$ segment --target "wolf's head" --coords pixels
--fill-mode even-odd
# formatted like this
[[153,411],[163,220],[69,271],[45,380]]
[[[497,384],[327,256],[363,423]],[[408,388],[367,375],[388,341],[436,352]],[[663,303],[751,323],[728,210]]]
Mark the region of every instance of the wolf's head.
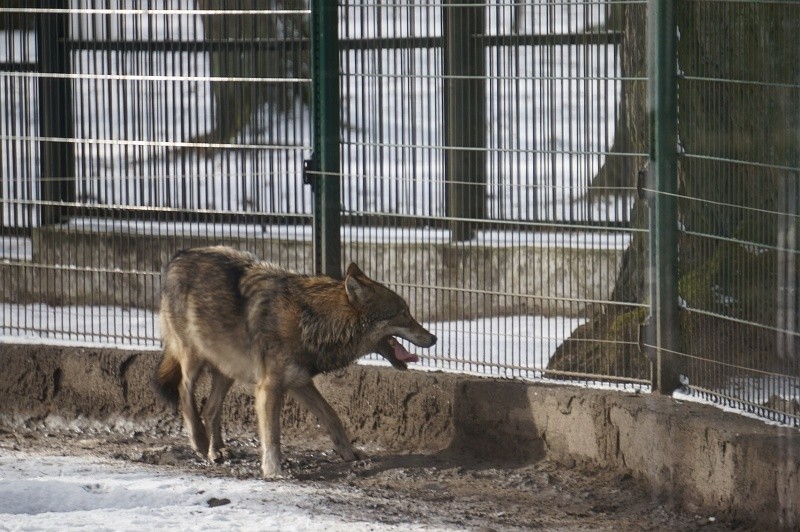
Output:
[[365,333],[369,351],[379,353],[398,369],[407,369],[407,363],[419,361],[417,355],[409,353],[396,337],[402,338],[420,347],[430,347],[435,344],[437,338],[417,322],[410,313],[407,303],[396,293],[379,283],[368,278],[355,263],[351,263],[347,270],[345,281],[345,287],[350,303],[362,313],[367,324]]

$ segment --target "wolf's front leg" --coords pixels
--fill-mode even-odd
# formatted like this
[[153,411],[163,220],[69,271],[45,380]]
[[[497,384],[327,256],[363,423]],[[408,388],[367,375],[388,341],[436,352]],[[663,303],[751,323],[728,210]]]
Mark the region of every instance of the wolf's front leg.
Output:
[[346,461],[361,460],[367,458],[364,454],[353,447],[348,437],[340,418],[314,385],[313,380],[302,386],[290,389],[290,393],[306,408],[312,413],[327,430],[333,442],[335,450]]
[[265,479],[273,479],[282,476],[280,444],[280,416],[283,400],[283,392],[281,384],[274,379],[267,375],[264,380],[256,385],[255,392],[255,399],[259,429],[259,435],[261,443],[261,462],[262,474]]

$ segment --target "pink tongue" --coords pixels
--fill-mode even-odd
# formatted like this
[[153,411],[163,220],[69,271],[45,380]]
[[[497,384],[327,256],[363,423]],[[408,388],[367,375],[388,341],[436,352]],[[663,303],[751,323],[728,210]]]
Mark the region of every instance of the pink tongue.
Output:
[[395,340],[394,345],[394,353],[397,359],[403,362],[418,362],[419,358],[417,355],[409,353],[400,343],[400,342]]

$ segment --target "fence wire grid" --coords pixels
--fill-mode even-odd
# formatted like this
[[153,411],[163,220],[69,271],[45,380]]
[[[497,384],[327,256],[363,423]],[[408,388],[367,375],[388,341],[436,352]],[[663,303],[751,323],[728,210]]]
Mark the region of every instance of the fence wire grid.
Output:
[[[650,153],[649,132],[658,127],[648,111],[647,1],[415,2],[338,2],[337,12],[339,101],[340,212],[341,263],[356,261],[367,274],[397,290],[441,341],[423,354],[423,366],[515,378],[587,381],[647,390],[666,359],[682,390],[790,425],[800,426],[800,372],[796,242],[800,88],[791,28],[800,27],[800,7],[792,2],[677,1],[677,208],[680,323],[678,347],[658,358],[646,333],[651,317],[651,209],[658,190],[643,169]],[[226,243],[303,273],[314,273],[314,193],[304,178],[304,162],[314,156],[311,4],[301,0],[59,0],[35,9],[13,0],[0,6],[0,204],[2,208],[2,341],[71,342],[158,349],[157,311],[162,267],[178,249]]]

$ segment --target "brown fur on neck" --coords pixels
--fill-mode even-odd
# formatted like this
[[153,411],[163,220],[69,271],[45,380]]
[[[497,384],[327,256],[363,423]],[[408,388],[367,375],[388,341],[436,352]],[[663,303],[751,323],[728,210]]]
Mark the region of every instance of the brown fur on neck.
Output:
[[[262,262],[258,267],[251,270],[243,277],[240,286],[242,293],[248,300],[248,316],[249,328],[257,334],[264,329],[266,316],[277,314],[265,312],[270,308],[274,309],[278,306],[284,306],[285,312],[281,313],[290,323],[268,324],[267,330],[283,330],[286,335],[299,336],[302,354],[313,368],[312,374],[342,369],[372,350],[373,346],[365,345],[362,334],[369,323],[369,318],[350,303],[343,282],[327,277],[313,277],[290,272]],[[288,296],[282,301],[259,300],[258,294],[273,293],[269,290],[263,290],[264,283],[282,284]]]
[[[322,372],[343,368],[365,354],[363,346],[359,345],[362,339],[361,334],[366,327],[367,321],[362,313],[351,304],[345,291],[343,282],[325,278],[307,278],[304,283],[308,290],[300,291],[296,301],[299,308],[299,324],[301,343],[316,357],[317,369]],[[311,301],[302,299],[302,296],[313,292],[315,296]]]

